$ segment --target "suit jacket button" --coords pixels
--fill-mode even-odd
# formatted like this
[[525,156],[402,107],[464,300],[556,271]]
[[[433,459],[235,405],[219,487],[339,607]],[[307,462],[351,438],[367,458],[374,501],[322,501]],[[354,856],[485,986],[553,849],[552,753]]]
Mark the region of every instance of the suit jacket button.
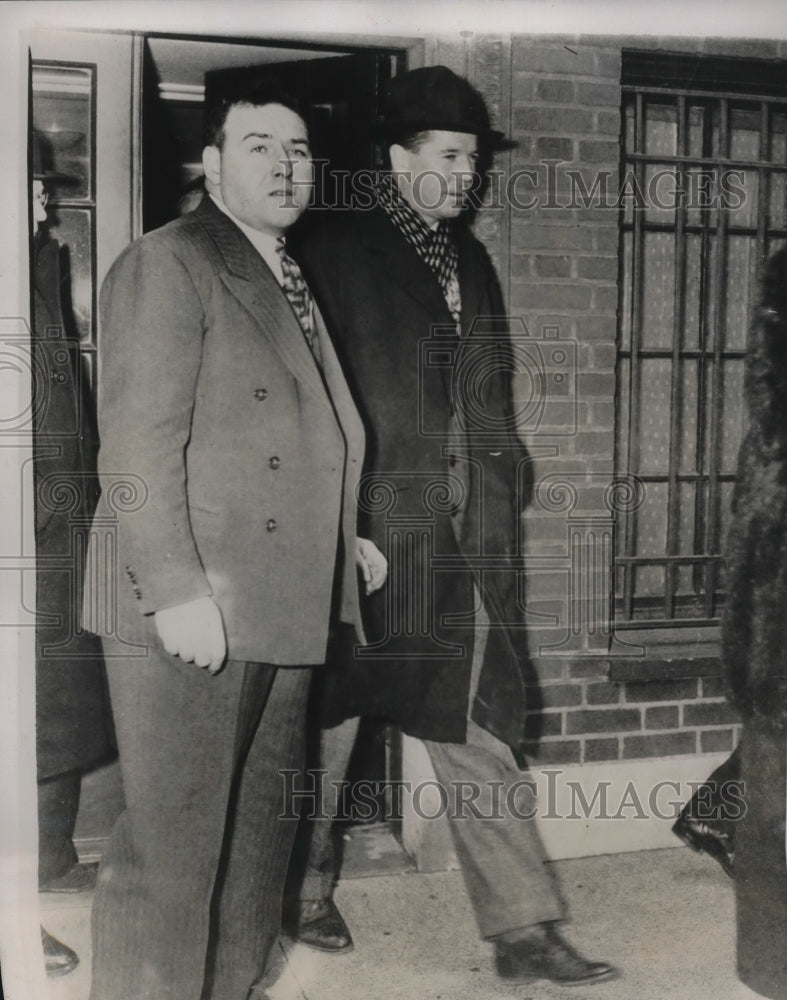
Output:
[[277,523],[275,519],[272,518],[267,520],[265,527],[268,532],[272,532],[276,530],[277,526]]
[[265,388],[256,388],[254,391],[254,396],[258,401],[262,401],[266,399],[269,391]]
[[270,457],[268,462],[269,466],[272,470],[276,470],[280,468],[281,462],[280,458],[276,456]]

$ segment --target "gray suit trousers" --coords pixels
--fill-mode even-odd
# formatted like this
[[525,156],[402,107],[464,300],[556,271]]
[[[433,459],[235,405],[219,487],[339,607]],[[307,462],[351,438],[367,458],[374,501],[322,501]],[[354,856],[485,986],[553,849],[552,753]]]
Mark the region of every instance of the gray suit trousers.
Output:
[[[482,938],[490,938],[539,923],[564,919],[565,908],[553,876],[545,866],[546,858],[535,820],[522,818],[535,810],[535,796],[523,782],[528,776],[519,770],[509,747],[468,719],[466,744],[425,742],[437,779],[444,791],[451,834],[467,890]],[[306,900],[328,894],[337,873],[329,821],[317,820],[313,824],[307,872],[300,896]],[[358,720],[350,720],[321,734],[321,768],[327,771],[322,787],[329,793],[346,774]],[[484,655],[488,619],[482,607],[477,616],[469,704],[473,702]],[[456,792],[469,798],[468,788],[481,788],[477,811],[455,803]],[[499,788],[500,815],[493,815],[489,789]],[[507,790],[516,785],[515,812],[506,809]],[[334,796],[317,811],[329,816],[336,805]]]
[[244,1000],[264,970],[266,957],[280,930],[281,894],[297,823],[279,817],[284,811],[284,786],[279,770],[302,767],[304,719],[311,669],[229,661],[217,676],[167,654],[160,646],[149,619],[141,619],[143,632],[133,638],[148,645],[146,656],[133,657],[109,639],[104,644],[127,808],[117,821],[100,869],[93,911],[93,1000]]

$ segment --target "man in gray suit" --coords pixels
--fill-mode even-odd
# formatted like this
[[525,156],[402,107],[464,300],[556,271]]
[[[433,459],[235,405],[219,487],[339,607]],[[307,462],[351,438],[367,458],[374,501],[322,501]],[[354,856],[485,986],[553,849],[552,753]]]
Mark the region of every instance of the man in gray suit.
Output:
[[[294,103],[284,95],[260,86],[208,105],[203,161],[208,195],[194,212],[132,243],[113,266],[102,289],[99,472],[103,491],[91,541],[91,561],[106,560],[95,580],[108,582],[109,601],[94,625],[103,636],[127,807],[115,826],[100,872],[93,915],[93,1000],[243,1000],[260,976],[279,928],[282,887],[295,823],[278,818],[284,813],[282,769],[300,767],[310,666],[323,663],[332,609],[360,632],[356,562],[370,592],[385,580],[385,561],[372,545],[356,539],[355,489],[363,456],[363,431],[329,339],[303,278],[284,248],[284,234],[303,212],[311,196],[312,167],[306,126]],[[86,612],[102,599],[93,585],[87,589]]]

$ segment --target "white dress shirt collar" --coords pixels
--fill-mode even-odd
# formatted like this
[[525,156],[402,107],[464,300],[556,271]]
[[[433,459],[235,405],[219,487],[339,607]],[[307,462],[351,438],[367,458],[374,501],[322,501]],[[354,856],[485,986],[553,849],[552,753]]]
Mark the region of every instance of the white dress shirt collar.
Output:
[[283,284],[283,279],[280,254],[277,249],[280,245],[280,238],[257,230],[238,219],[227,207],[218,193],[210,192],[210,196],[219,209],[232,220],[250,241],[268,266],[279,284]]

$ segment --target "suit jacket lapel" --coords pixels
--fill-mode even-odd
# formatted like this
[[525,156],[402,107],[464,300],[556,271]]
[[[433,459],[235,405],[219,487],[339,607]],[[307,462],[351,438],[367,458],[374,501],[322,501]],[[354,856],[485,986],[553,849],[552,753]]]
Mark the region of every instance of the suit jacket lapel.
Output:
[[309,348],[297,319],[283,291],[268,267],[243,233],[213,202],[209,197],[205,197],[197,210],[203,224],[210,235],[225,265],[220,276],[226,288],[240,301],[257,322],[264,336],[271,342],[295,377],[329,408],[331,403],[314,357]]

